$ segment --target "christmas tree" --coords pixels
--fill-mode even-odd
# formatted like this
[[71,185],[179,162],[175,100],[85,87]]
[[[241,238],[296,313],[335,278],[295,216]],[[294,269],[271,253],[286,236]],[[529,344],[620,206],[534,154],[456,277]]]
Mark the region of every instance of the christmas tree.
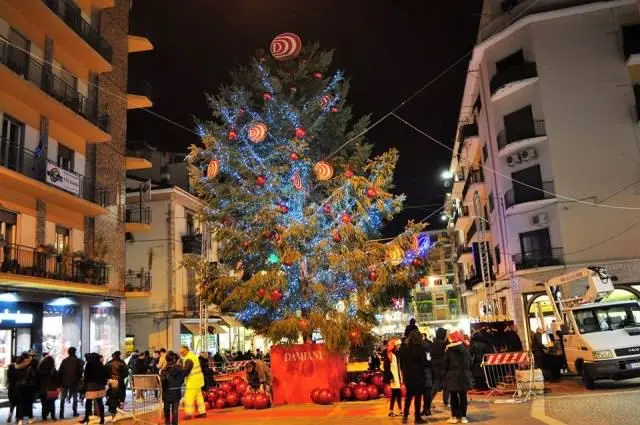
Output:
[[243,322],[275,342],[297,342],[318,331],[331,350],[340,350],[357,343],[375,322],[375,313],[390,304],[393,297],[403,297],[425,272],[424,256],[429,244],[420,224],[409,223],[403,233],[389,241],[379,239],[381,226],[401,210],[404,198],[390,193],[398,152],[393,149],[369,160],[371,149],[362,136],[370,121],[367,116],[351,124],[351,108],[345,103],[349,85],[341,71],[328,76],[333,52],[321,50],[317,44],[302,47],[297,35],[281,34],[272,42],[270,55],[260,51],[250,64],[232,72],[232,84],[221,88],[219,95],[208,98],[213,114],[213,120],[198,123],[203,146],[192,146],[188,159],[192,167],[192,182],[198,194],[207,204],[204,214],[218,240],[220,263],[236,268],[234,273],[211,270],[201,263],[198,269],[202,282],[200,291],[211,302],[237,313]]

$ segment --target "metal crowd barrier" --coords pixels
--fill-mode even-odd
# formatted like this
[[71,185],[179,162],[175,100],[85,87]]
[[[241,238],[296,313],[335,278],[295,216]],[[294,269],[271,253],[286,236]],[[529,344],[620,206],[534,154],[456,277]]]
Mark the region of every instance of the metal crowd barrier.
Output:
[[162,388],[160,375],[133,375],[131,378],[131,386],[133,402],[132,403],[132,414],[134,424],[139,424],[156,425],[164,420],[163,415]]
[[508,352],[506,353],[497,353],[485,354],[481,365],[484,371],[486,382],[491,391],[489,395],[500,395],[512,393],[512,397],[527,401],[536,396],[536,391],[540,391],[544,389],[544,380],[540,381],[541,373],[538,374],[539,370],[534,369],[533,355],[529,352]]

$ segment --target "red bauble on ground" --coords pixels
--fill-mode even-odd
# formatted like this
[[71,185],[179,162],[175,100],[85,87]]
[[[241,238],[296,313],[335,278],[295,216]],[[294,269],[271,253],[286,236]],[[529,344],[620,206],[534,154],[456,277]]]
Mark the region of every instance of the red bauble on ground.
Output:
[[216,390],[212,390],[207,393],[206,398],[207,401],[212,402],[217,398],[217,392]]
[[254,407],[254,400],[255,398],[254,393],[246,393],[242,398],[242,405],[247,409],[253,409]]
[[354,391],[354,395],[357,400],[362,401],[368,400],[369,396],[369,394],[366,386],[362,385],[358,385]]
[[302,139],[305,137],[306,133],[305,129],[300,127],[295,129],[295,137],[298,139]]
[[371,379],[371,383],[379,387],[383,386],[384,384],[384,377],[382,373],[378,372],[374,374]]
[[375,187],[369,187],[366,192],[367,197],[368,197],[371,199],[375,198],[377,195],[377,191]]
[[[245,382],[243,378],[239,376],[234,376],[231,381],[231,382],[237,390],[237,387],[240,383]],[[263,289],[262,287],[261,289]],[[245,389],[246,391],[246,388]]]
[[267,178],[264,176],[261,175],[256,177],[256,184],[261,187],[265,185],[267,181]]
[[238,139],[238,135],[236,131],[232,130],[228,132],[227,136],[228,140],[232,141],[236,141]]
[[254,408],[257,409],[264,409],[268,407],[269,405],[269,397],[264,393],[257,393],[254,397]]
[[365,383],[365,384],[369,384],[371,376],[371,373],[367,372],[364,372],[360,374],[358,378],[360,383],[360,384]]
[[347,385],[347,386],[342,387],[340,391],[341,397],[341,399],[345,401],[350,400],[352,399],[354,395],[354,391],[352,387]]
[[236,388],[236,392],[241,395],[246,393],[247,388],[248,384],[243,380],[239,382],[238,382],[235,387]]
[[391,396],[391,388],[389,384],[385,384],[383,389],[383,393],[386,398],[390,398]]
[[371,384],[367,386],[367,389],[369,396],[370,399],[375,399],[379,397],[379,391],[378,386],[374,384]]
[[318,396],[321,390],[320,388],[315,388],[311,391],[310,396],[312,402],[317,403],[318,403]]
[[220,384],[220,389],[224,391],[228,394],[229,393],[234,391],[234,387],[231,382],[224,382]]
[[290,156],[290,160],[295,161],[297,161],[299,158],[299,154],[295,152],[291,152],[289,158]]
[[332,403],[334,399],[334,397],[333,392],[329,389],[322,389],[318,394],[317,398],[317,402],[318,404],[327,405]]
[[355,382],[351,382],[347,385],[353,389],[351,390],[355,390],[355,388],[359,385]]
[[218,389],[217,392],[217,398],[225,398],[227,393],[227,392],[221,389]]
[[233,392],[234,393],[228,393],[226,397],[226,402],[229,407],[233,407],[237,406],[240,402],[240,397],[237,393]]
[[227,406],[226,399],[227,398],[217,398],[215,402],[215,408],[218,409],[222,409],[226,407]]
[[405,384],[401,384],[401,394],[403,398],[407,396],[406,395],[407,392]]
[[270,295],[270,297],[271,301],[275,303],[279,302],[282,298],[283,296],[282,292],[278,289],[273,289]]

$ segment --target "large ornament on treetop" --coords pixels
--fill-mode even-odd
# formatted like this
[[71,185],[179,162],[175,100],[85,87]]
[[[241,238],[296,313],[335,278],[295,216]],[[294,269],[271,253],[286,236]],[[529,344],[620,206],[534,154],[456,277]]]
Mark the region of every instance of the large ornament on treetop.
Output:
[[321,181],[326,181],[332,178],[334,171],[332,165],[325,161],[319,161],[314,167],[314,169],[317,179]]
[[299,172],[297,171],[295,171],[292,177],[292,183],[295,189],[299,191],[302,191],[303,187],[303,185],[301,177]]
[[248,138],[254,143],[259,143],[263,141],[266,137],[268,129],[266,124],[261,122],[257,122],[252,124],[249,128],[248,134]]
[[209,163],[208,167],[207,168],[207,178],[210,180],[216,177],[219,171],[219,161],[216,159],[212,159]]
[[277,60],[282,61],[294,58],[298,56],[302,47],[302,42],[299,36],[293,33],[282,33],[273,39],[270,45],[270,51],[273,57]]

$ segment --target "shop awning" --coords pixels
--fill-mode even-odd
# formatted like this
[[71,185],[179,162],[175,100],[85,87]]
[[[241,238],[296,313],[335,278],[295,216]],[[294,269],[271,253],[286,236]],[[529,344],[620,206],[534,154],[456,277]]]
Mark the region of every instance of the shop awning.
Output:
[[216,324],[212,324],[208,326],[208,330],[210,334],[223,334],[227,332],[220,326],[221,325]]
[[229,327],[241,327],[243,326],[241,322],[240,322],[232,316],[228,315],[222,315],[220,317],[223,325],[225,325]]
[[[195,323],[181,323],[182,327],[186,332],[181,333],[190,333],[193,335],[200,335],[200,328],[199,324]],[[222,334],[227,332],[219,325],[217,324],[208,324],[208,330],[210,334]]]

